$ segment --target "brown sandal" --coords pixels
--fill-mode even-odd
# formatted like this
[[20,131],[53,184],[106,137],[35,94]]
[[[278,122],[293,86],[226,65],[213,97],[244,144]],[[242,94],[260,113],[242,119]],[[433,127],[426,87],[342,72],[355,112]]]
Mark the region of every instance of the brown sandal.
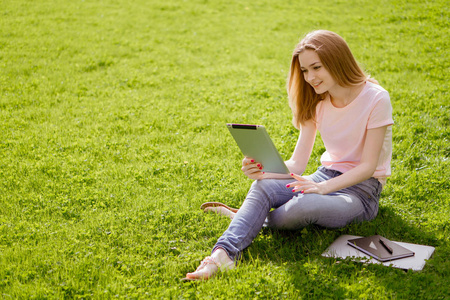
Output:
[[201,208],[204,212],[206,208],[211,207],[223,207],[230,211],[234,213],[237,213],[238,211],[238,209],[234,208],[232,208],[222,203],[218,202],[205,202],[207,203],[203,203],[200,208],[200,210]]

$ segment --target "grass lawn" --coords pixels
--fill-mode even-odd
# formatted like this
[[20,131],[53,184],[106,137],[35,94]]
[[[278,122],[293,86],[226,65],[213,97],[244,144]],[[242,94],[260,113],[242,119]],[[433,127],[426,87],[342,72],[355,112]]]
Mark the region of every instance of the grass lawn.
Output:
[[[449,4],[445,0],[425,1],[314,1],[134,0],[53,0],[2,0],[0,14],[0,298],[145,298],[165,299],[302,298],[449,299],[450,174],[449,35]],[[182,283],[178,280],[195,268],[229,224],[226,218],[201,212],[199,205],[206,201],[220,201],[239,207],[251,183],[240,171],[241,154],[225,127],[226,122],[265,124],[283,158],[288,159],[293,150],[299,132],[292,127],[285,87],[291,54],[300,38],[309,31],[322,28],[335,31],[346,39],[358,60],[390,93],[394,111],[392,176],[383,192],[378,217],[372,222],[351,225],[339,230],[325,230],[310,226],[298,232],[264,230],[244,253],[238,268],[203,283]],[[376,233],[393,240],[434,246],[437,250],[422,272],[404,271],[388,267],[324,258],[320,254],[341,234],[371,235]],[[323,145],[317,140],[306,174],[318,168]]]

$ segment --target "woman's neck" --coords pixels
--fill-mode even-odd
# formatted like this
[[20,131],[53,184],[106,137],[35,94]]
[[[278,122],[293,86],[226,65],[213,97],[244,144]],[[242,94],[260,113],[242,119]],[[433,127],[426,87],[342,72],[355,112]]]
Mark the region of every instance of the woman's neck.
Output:
[[334,89],[329,91],[330,97],[330,99],[333,105],[338,108],[342,108],[348,105],[355,100],[358,95],[360,94],[363,89],[365,85],[365,83],[363,83],[358,85],[349,87],[343,87],[339,86]]

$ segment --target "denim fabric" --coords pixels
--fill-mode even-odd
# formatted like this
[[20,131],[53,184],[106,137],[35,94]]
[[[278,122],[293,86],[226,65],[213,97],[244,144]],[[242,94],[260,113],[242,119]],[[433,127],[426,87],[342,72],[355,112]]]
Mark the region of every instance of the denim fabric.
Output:
[[[371,178],[358,184],[327,195],[293,193],[291,188],[286,188],[286,184],[293,182],[293,179],[280,180],[270,179],[254,181],[243,204],[225,232],[219,239],[213,249],[222,248],[226,251],[231,259],[237,260],[244,249],[249,246],[263,226],[280,229],[298,229],[313,224],[328,228],[336,228],[343,227],[350,223],[370,220],[376,217],[378,210],[378,202],[382,188],[381,184],[376,178]],[[306,177],[316,182],[324,181],[339,176],[341,172],[320,167],[315,173]]]

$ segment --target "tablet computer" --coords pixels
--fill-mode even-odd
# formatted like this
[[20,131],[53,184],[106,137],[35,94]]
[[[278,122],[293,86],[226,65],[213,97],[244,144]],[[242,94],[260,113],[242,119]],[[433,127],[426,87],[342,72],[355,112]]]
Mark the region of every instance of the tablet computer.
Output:
[[263,125],[258,125],[236,124],[227,123],[228,128],[244,156],[252,158],[263,165],[263,171],[267,172],[285,174],[290,174],[290,173],[283,160]]

